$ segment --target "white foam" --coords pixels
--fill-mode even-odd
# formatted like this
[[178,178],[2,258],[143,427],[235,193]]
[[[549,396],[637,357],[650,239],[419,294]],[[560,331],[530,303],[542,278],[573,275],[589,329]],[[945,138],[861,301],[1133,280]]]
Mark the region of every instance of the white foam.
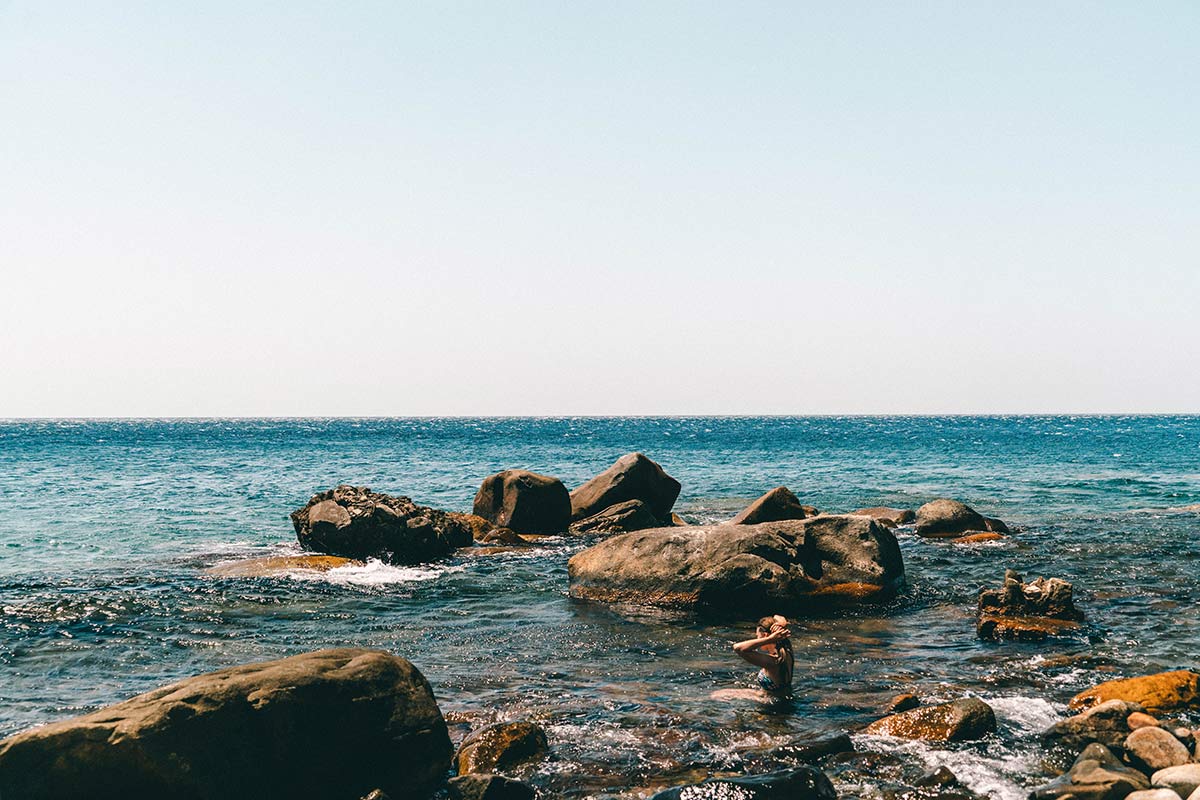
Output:
[[398,566],[390,565],[372,558],[362,565],[347,565],[324,571],[298,569],[284,573],[289,577],[299,580],[312,581],[320,581],[338,585],[375,586],[426,582],[451,573],[463,571],[465,567],[461,565],[447,566]]

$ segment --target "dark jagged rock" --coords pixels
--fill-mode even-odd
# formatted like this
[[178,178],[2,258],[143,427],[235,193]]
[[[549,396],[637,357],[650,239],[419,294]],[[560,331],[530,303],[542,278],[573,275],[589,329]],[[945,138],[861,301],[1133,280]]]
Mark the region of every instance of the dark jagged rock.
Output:
[[468,774],[451,779],[448,784],[449,800],[534,800],[535,790],[527,784],[498,775],[486,774]]
[[495,724],[474,732],[463,741],[455,757],[458,773],[462,775],[474,773],[489,773],[543,757],[548,749],[548,741],[544,730],[534,723],[519,721]]
[[1070,701],[1069,706],[1073,709],[1085,708],[1112,699],[1118,699],[1142,705],[1146,711],[1154,714],[1173,711],[1200,709],[1200,674],[1185,669],[1105,682],[1078,694]]
[[1084,616],[1073,604],[1073,588],[1070,583],[1056,578],[1045,579],[1040,577],[1028,583],[1023,583],[1019,574],[1012,570],[1006,570],[1003,588],[982,590],[979,595],[977,633],[980,638],[989,639],[1007,638],[1028,641],[1036,641],[1076,630]]
[[984,531],[992,532],[1002,534],[1010,534],[1011,530],[1007,524],[997,518],[983,517],[985,525]]
[[815,763],[821,759],[831,755],[854,751],[854,746],[849,734],[842,733],[798,737],[771,751],[773,756],[780,759],[806,763]]
[[799,520],[814,516],[819,513],[816,508],[801,504],[798,498],[786,487],[782,486],[773,489],[758,498],[728,522],[731,524],[752,524],[788,520]]
[[290,515],[300,544],[304,549],[355,559],[375,558],[394,564],[415,564],[443,557],[459,547],[469,546],[473,540],[473,530],[463,516],[417,505],[411,499],[373,492],[366,488],[343,485],[313,496],[305,506]]
[[701,609],[737,610],[744,615],[802,609],[806,606],[882,600],[893,595],[904,583],[904,569],[900,550],[893,533],[868,518],[852,516],[820,516],[811,519],[747,525],[727,525],[659,528],[614,536],[573,556],[568,565],[572,598]]
[[1119,700],[1111,700],[1056,723],[1041,734],[1042,745],[1074,755],[1091,743],[1100,743],[1118,753],[1123,752],[1124,743],[1130,732],[1128,721],[1130,715],[1145,710],[1139,705]]
[[938,499],[922,505],[916,512],[916,533],[921,536],[930,537],[944,537],[953,538],[969,531],[987,531],[984,517],[968,506],[958,501],[947,499]]
[[474,499],[473,513],[498,527],[506,527],[520,534],[533,534],[548,535],[565,533],[571,519],[571,503],[569,493],[559,479],[524,470],[510,469],[485,478]]
[[[362,796],[376,787],[397,798],[423,797],[434,789],[449,768],[452,749],[447,730],[428,683],[410,662],[379,650],[335,649],[231,668],[189,678],[101,710],[22,733],[0,743],[0,797],[39,800],[78,798],[113,800],[141,797],[223,800],[236,797],[284,797],[306,800]],[[314,754],[335,768],[314,768]]]
[[885,717],[867,726],[864,733],[927,741],[946,742],[968,741],[981,738],[996,729],[996,720],[993,710],[984,702],[976,698],[965,698],[944,704],[922,707]]
[[611,506],[596,514],[570,524],[570,532],[576,534],[611,533],[624,533],[658,527],[662,524],[653,514],[645,503],[639,500],[631,500]]
[[640,453],[630,453],[620,458],[610,467],[570,493],[572,520],[580,520],[598,513],[611,506],[631,500],[640,500],[645,503],[657,520],[664,523],[669,521],[671,510],[681,490],[681,484],[665,472],[660,465]]
[[1031,800],[1119,800],[1132,792],[1149,788],[1150,783],[1142,773],[1124,765],[1109,749],[1098,743],[1088,744],[1067,773],[1046,785],[1034,789],[1030,795]]
[[719,800],[733,798],[740,800],[836,800],[837,795],[832,784],[826,775],[815,767],[803,766],[798,768],[754,776],[731,778],[713,778],[699,783],[667,789],[652,796],[650,800]]
[[852,514],[872,517],[876,521],[889,527],[895,527],[913,522],[917,516],[913,510],[888,507],[871,507],[855,510]]

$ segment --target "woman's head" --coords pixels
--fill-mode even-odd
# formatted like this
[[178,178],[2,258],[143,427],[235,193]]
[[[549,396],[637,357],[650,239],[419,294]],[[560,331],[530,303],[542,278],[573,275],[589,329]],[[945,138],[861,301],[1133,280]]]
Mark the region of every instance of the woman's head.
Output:
[[757,630],[760,636],[764,636],[772,632],[777,628],[786,628],[788,624],[787,619],[780,615],[769,615],[759,619],[757,623]]

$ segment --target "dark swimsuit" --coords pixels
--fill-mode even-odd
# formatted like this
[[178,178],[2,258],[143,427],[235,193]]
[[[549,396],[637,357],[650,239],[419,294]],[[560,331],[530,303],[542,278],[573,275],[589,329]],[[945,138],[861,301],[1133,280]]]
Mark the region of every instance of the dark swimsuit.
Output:
[[765,691],[776,694],[790,691],[790,680],[794,666],[792,662],[784,660],[785,674],[788,679],[785,685],[781,686],[777,684],[769,675],[765,669],[761,669],[757,674],[756,679],[760,687]]

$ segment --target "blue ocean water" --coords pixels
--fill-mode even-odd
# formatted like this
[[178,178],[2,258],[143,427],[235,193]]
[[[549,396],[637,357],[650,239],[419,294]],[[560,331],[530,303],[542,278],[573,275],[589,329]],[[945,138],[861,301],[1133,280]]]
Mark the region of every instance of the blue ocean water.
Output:
[[[986,742],[940,750],[860,737],[862,755],[830,769],[844,797],[881,797],[923,765],[948,762],[971,787],[991,797],[1018,798],[1043,776],[1035,733],[1062,714],[1067,697],[1098,680],[1200,662],[1200,544],[1200,450],[1200,416],[824,417],[0,421],[0,735],[84,712],[197,672],[329,646],[379,646],[410,658],[430,680],[457,737],[488,720],[530,717],[548,726],[554,757],[529,769],[528,779],[557,797],[628,796],[717,771],[768,768],[770,747],[799,733],[855,728],[877,717],[879,706],[895,693],[912,690],[932,699],[978,694],[997,708],[1001,732]],[[923,540],[899,530],[910,586],[892,605],[806,620],[796,626],[797,700],[787,711],[710,700],[712,690],[747,685],[748,671],[728,651],[746,629],[663,612],[583,604],[567,598],[566,560],[588,542],[563,537],[523,552],[456,556],[443,563],[407,569],[380,565],[274,578],[216,578],[204,570],[233,559],[298,552],[287,515],[319,490],[350,482],[450,510],[468,510],[482,476],[516,466],[558,476],[573,487],[634,449],[645,452],[684,484],[677,511],[692,522],[724,520],[766,489],[786,484],[805,502],[836,513],[874,504],[914,508],[933,497],[954,497],[1019,528],[1004,542],[965,546]],[[979,588],[998,584],[1006,567],[1071,580],[1090,623],[1082,636],[1047,644],[985,644],[974,638],[973,607]]]

